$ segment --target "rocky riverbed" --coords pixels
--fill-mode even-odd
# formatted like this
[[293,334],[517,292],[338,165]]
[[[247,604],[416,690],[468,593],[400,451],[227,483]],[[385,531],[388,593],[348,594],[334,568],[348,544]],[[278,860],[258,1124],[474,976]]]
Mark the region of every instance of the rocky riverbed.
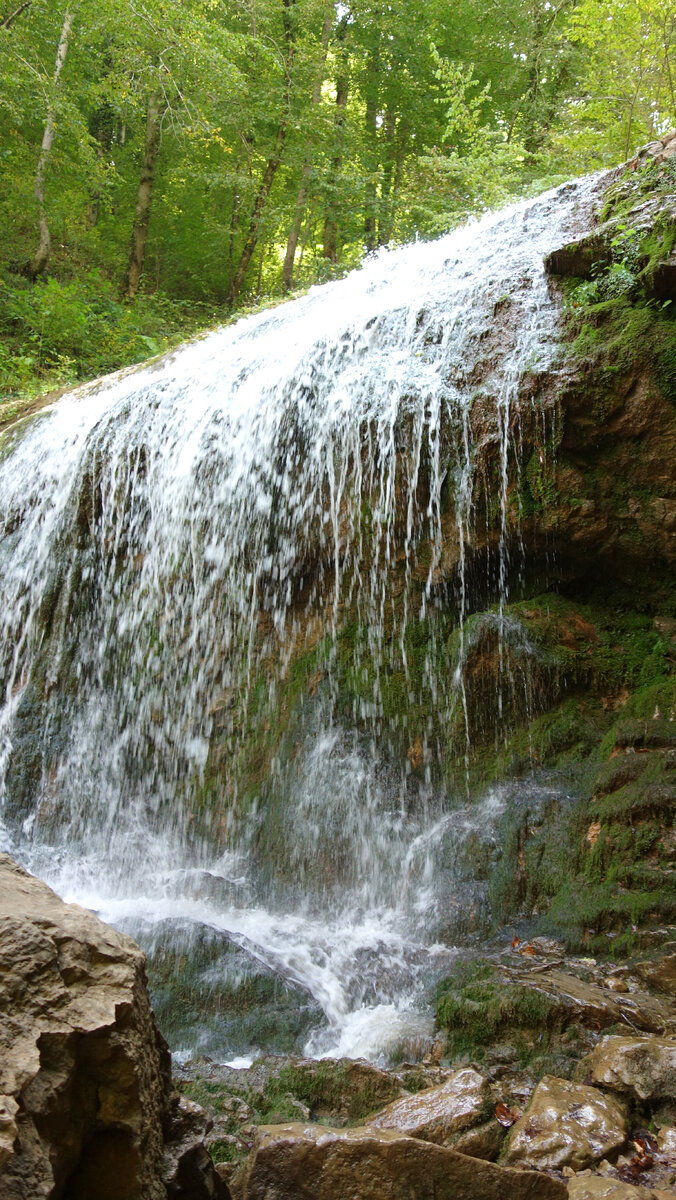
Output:
[[[174,1067],[149,1005],[143,955],[135,944],[80,907],[66,904],[4,855],[0,857],[0,937],[2,941],[0,1093],[0,1193],[4,1200],[164,1200],[303,1200],[379,1200],[508,1197],[527,1200],[632,1200],[676,1196],[676,927],[654,928],[641,954],[620,964],[567,954],[563,945],[547,938],[513,939],[463,966],[440,999],[438,1034],[388,1070],[364,1061],[265,1057],[242,1069],[199,1058]],[[515,1005],[513,1027],[498,1023],[488,1035],[458,1049],[459,1026],[444,1030],[450,995],[468,1005],[472,984],[489,980]]]
[[[321,1176],[321,1196],[409,1196],[410,1179],[418,1179],[416,1197],[435,1179],[436,1195],[545,1197],[569,1194],[579,1200],[598,1196],[626,1200],[676,1194],[676,929],[654,929],[652,947],[634,960],[620,964],[571,955],[550,939],[535,938],[464,965],[465,979],[490,976],[503,991],[523,997],[516,1027],[497,1029],[495,1038],[462,1053],[453,1052],[453,1038],[439,1031],[419,1058],[388,1070],[364,1062],[267,1057],[242,1070],[220,1065],[198,1058],[175,1070],[179,1090],[205,1107],[214,1122],[205,1142],[235,1197],[265,1196],[275,1176],[278,1196],[314,1196]],[[350,1171],[359,1180],[345,1191]]]

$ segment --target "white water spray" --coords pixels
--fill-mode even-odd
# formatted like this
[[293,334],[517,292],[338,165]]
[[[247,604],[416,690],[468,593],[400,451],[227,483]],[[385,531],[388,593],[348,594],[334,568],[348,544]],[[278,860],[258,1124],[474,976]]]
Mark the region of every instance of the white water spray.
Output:
[[[494,570],[502,640],[509,577],[508,492],[515,410],[523,377],[550,368],[557,344],[557,311],[542,268],[543,256],[573,232],[593,202],[594,181],[571,186],[430,243],[380,255],[342,282],[314,289],[304,298],[214,333],[152,366],[73,395],[8,436],[0,466],[0,510],[4,534],[0,550],[0,812],[11,851],[61,891],[119,922],[189,921],[219,930],[316,998],[327,1020],[308,1043],[311,1053],[379,1053],[423,1021],[414,1004],[441,951],[431,949],[443,922],[440,848],[469,828],[490,840],[492,806],[457,816],[457,799],[438,795],[427,772],[411,805],[405,761],[398,774],[384,771],[376,750],[390,720],[383,702],[382,664],[398,658],[407,688],[412,684],[406,637],[409,622],[425,620],[447,569],[445,541],[450,510],[459,544],[455,572],[462,666],[465,620],[472,607],[466,579],[476,501],[474,407],[484,405],[484,432],[498,444],[499,549]],[[329,635],[319,674],[328,682],[295,744],[270,754],[268,779],[255,796],[242,784],[298,656]],[[352,654],[354,675],[373,669],[353,722],[337,718],[331,684],[341,630],[349,617],[366,633]],[[462,705],[469,737],[462,670],[444,682],[427,656],[425,683],[436,707]],[[205,872],[226,889],[219,907],[201,893]],[[420,755],[430,755],[424,729]],[[508,303],[509,321],[495,315]]]

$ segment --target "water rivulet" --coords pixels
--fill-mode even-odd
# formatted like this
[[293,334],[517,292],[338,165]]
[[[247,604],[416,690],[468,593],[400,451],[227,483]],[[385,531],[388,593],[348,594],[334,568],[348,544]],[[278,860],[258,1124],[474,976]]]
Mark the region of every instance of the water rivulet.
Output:
[[[495,702],[495,737],[510,692],[531,705],[530,647],[504,609],[528,571],[510,488],[535,445],[543,471],[556,440],[556,412],[549,384],[557,364],[558,314],[542,265],[544,254],[576,234],[594,203],[595,182],[587,180],[426,244],[384,254],[345,280],[211,335],[155,365],[64,400],[6,437],[0,464],[0,506],[4,531],[0,556],[0,796],[5,846],[59,890],[133,930],[156,954],[158,993],[191,975],[195,994],[222,998],[191,1030],[187,1000],[175,1034],[224,1056],[273,1042],[280,1025],[312,1052],[376,1053],[427,1022],[415,1005],[424,982],[449,959],[452,923],[473,920],[483,900],[469,863],[491,859],[496,816],[520,797],[500,789],[469,806],[463,769],[471,733],[463,666],[472,641],[471,615],[485,609],[500,663]],[[258,1002],[269,1005],[268,1032],[249,1017]]]

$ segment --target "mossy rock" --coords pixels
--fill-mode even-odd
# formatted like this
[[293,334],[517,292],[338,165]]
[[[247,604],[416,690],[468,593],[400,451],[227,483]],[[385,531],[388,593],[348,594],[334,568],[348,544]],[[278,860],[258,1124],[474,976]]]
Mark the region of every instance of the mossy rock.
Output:
[[437,990],[436,1018],[438,1026],[447,1033],[447,1048],[450,1055],[472,1054],[507,1037],[512,1041],[515,1035],[529,1033],[536,1034],[553,1026],[556,1010],[547,996],[508,978],[498,966],[486,960],[479,959],[469,963],[459,963],[454,972],[439,983]]
[[237,1055],[258,1044],[278,1053],[296,1052],[323,1019],[321,1009],[303,990],[268,969],[224,935],[205,927],[179,927],[172,920],[163,930],[132,930],[147,950],[149,988],[158,1023],[173,1050],[178,1050],[194,1039],[196,1030],[200,1050],[222,1058],[224,1054]]

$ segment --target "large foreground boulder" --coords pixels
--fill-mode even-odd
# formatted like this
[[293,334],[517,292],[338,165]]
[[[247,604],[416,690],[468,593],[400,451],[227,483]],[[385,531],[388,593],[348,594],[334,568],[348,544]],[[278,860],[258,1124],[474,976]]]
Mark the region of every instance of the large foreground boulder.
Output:
[[0,855],[0,1192],[3,1200],[167,1200],[167,1195],[188,1200],[209,1200],[228,1195],[206,1157],[190,1138],[177,1096],[172,1090],[169,1051],[154,1022],[147,991],[144,954],[132,940],[110,928],[80,906],[64,904],[45,884],[27,874],[6,855]]
[[568,1190],[562,1183],[545,1175],[507,1169],[460,1154],[452,1150],[387,1130],[364,1127],[337,1130],[321,1126],[290,1124],[260,1128],[257,1140],[236,1191],[243,1200],[422,1200],[528,1200],[566,1200]]

